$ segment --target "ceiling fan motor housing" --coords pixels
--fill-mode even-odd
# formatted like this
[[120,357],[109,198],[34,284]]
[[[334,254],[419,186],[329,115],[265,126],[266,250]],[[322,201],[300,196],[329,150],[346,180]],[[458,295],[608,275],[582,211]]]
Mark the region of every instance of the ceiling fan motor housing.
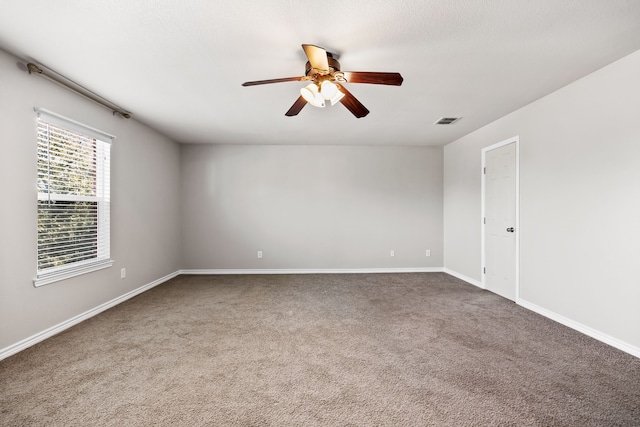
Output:
[[[337,60],[333,58],[331,54],[327,52],[327,59],[329,67],[329,71],[316,70],[314,71],[319,71],[321,75],[324,74],[332,74],[336,72],[340,71],[340,64]],[[311,65],[309,61],[307,61],[305,67],[305,75],[308,76],[313,73],[314,69]]]

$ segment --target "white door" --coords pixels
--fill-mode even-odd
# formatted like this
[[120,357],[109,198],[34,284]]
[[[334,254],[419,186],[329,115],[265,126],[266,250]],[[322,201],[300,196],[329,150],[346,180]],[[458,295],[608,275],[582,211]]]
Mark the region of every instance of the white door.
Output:
[[485,151],[484,190],[485,188],[484,237],[484,277],[486,289],[511,300],[516,301],[516,235],[518,231],[516,227],[516,142],[512,142],[496,148]]

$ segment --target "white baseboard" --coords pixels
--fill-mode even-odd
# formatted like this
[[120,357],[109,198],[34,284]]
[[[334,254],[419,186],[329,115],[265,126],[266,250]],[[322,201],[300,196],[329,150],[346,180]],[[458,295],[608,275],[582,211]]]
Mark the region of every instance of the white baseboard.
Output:
[[177,271],[145,285],[78,315],[23,340],[17,343],[0,350],[0,361],[17,353],[65,330],[104,311],[117,305],[152,288],[173,278],[181,273]]
[[[530,310],[570,328],[575,330],[611,346],[634,356],[640,358],[640,348],[634,346],[572,320],[520,298],[517,302],[518,305]],[[442,271],[453,276],[478,287],[482,289],[486,289],[481,282],[444,267]]]
[[270,274],[351,274],[374,273],[405,273],[428,272],[443,272],[442,267],[420,267],[418,268],[361,268],[339,269],[184,269],[179,271],[180,274],[191,275],[235,275]]
[[443,268],[442,271],[450,275],[469,283],[482,289],[486,289],[485,288],[481,282],[464,275],[461,274],[447,268]]
[[575,330],[636,357],[640,358],[640,348],[634,346],[615,338],[577,322],[527,301],[520,298],[516,303],[521,306]]

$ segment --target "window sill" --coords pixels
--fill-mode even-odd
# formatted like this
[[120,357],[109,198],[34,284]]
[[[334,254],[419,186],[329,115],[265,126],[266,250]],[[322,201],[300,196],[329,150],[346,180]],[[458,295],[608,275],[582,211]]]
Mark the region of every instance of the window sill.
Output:
[[106,268],[113,266],[114,261],[110,259],[102,260],[79,266],[72,267],[57,271],[38,275],[33,281],[34,286],[37,287],[49,284],[70,278]]

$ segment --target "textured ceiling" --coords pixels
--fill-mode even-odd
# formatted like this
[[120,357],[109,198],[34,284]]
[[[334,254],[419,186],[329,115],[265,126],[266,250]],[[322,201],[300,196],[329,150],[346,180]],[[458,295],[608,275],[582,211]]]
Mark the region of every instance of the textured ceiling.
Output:
[[[99,1],[75,0],[0,0],[0,47],[25,59],[35,60],[131,111],[136,119],[183,143],[444,145],[640,48],[640,0],[450,0],[446,1],[402,0],[311,1],[307,0],[254,1],[168,0],[121,0]],[[344,71],[398,71],[405,77],[402,87],[355,84],[346,86],[372,113],[358,120],[341,105],[319,109],[307,105],[297,117],[284,117],[305,83],[293,82],[242,88],[245,81],[304,75],[305,59],[301,43],[318,44],[337,55]],[[432,123],[442,116],[464,117],[452,126],[437,126]]]

